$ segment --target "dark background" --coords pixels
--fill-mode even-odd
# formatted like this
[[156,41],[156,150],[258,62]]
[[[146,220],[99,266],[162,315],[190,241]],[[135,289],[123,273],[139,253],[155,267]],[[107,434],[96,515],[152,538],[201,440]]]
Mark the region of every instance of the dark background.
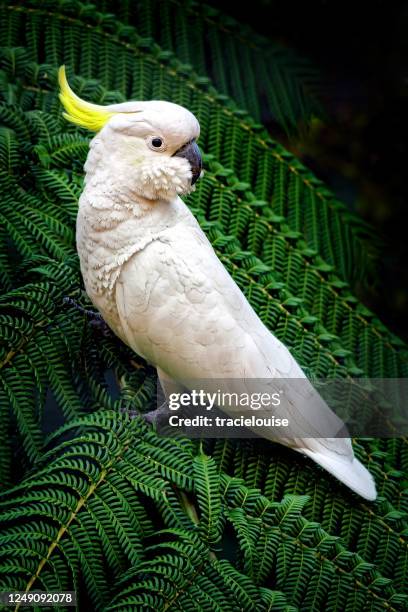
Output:
[[332,188],[341,200],[375,226],[385,242],[374,276],[367,285],[358,289],[359,296],[394,332],[408,340],[408,273],[407,266],[408,244],[406,214],[408,199],[407,137],[408,89],[408,2],[356,1],[314,0],[294,3],[283,0],[252,0],[250,5],[224,0],[212,3],[261,33],[297,51],[300,56],[309,58],[321,73],[321,96],[327,116],[324,120],[314,122],[306,136],[288,139],[271,118],[269,130]]

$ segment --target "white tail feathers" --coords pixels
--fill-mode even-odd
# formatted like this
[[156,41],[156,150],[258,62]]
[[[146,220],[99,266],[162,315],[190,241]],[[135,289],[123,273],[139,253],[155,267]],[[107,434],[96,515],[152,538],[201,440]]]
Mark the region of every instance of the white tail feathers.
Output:
[[372,501],[376,499],[377,495],[376,487],[373,477],[364,465],[355,457],[351,461],[347,458],[336,457],[331,455],[314,452],[308,449],[302,448],[301,451],[308,456],[356,493],[368,500]]

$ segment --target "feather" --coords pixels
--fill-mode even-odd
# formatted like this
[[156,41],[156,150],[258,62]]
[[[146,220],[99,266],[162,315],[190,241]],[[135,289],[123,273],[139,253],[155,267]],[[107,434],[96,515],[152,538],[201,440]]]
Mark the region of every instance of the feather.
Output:
[[[266,438],[286,445],[308,456],[357,493],[369,500],[376,498],[375,484],[369,472],[354,456],[349,438],[326,437],[328,432],[339,433],[343,424],[316,392],[289,351],[262,323],[236,284],[222,265],[194,217],[179,198],[168,206],[167,214],[178,221],[177,225],[161,232],[143,249],[131,257],[122,267],[116,286],[115,299],[121,325],[121,332],[130,346],[177,384],[190,388],[192,381],[200,382],[200,388],[207,392],[213,392],[219,387],[220,379],[255,379],[253,390],[259,390],[259,379],[284,388],[289,407],[287,414],[292,425],[285,433],[285,437],[277,436],[272,428],[255,428],[256,432]],[[236,386],[229,386],[228,392],[236,391]]]

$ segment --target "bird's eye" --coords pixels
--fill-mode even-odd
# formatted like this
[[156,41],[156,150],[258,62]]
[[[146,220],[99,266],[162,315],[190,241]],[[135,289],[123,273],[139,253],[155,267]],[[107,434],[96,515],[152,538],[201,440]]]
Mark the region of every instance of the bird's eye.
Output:
[[147,136],[146,141],[147,146],[154,151],[158,152],[162,152],[166,150],[167,146],[165,141],[164,140],[161,136],[153,135],[149,135],[151,136]]

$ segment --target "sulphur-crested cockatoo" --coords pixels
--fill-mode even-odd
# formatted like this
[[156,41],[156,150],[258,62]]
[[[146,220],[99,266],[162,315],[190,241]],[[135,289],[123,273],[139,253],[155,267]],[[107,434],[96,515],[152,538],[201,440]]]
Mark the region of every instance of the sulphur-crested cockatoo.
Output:
[[196,143],[201,128],[193,114],[181,106],[165,101],[134,101],[106,106],[95,105],[81,99],[71,90],[62,66],[59,71],[60,97],[68,121],[97,132],[91,143],[85,166],[85,186],[80,198],[77,222],[77,245],[86,292],[111,329],[138,354],[155,366],[164,390],[188,386],[188,380],[254,379],[287,381],[284,386],[290,418],[296,423],[295,433],[284,438],[276,437],[272,428],[263,428],[260,432],[264,437],[280,442],[310,457],[354,491],[370,501],[376,498],[376,490],[372,475],[354,456],[350,439],[346,437],[326,437],[319,433],[319,425],[337,419],[313,388],[289,351],[263,324],[218,258],[195,218],[178,195],[188,193],[200,175],[202,166],[200,153]]

